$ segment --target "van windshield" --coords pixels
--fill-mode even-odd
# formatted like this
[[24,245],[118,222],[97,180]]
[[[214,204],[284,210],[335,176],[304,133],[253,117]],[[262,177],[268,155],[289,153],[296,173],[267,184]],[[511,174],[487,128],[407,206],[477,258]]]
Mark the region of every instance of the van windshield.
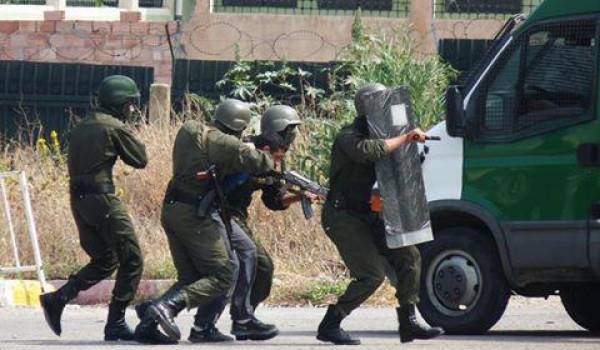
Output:
[[503,47],[510,38],[512,33],[526,20],[526,16],[523,14],[517,14],[508,19],[496,34],[492,43],[484,55],[471,72],[464,78],[464,87],[466,91],[471,89],[485,69],[495,57],[500,49]]

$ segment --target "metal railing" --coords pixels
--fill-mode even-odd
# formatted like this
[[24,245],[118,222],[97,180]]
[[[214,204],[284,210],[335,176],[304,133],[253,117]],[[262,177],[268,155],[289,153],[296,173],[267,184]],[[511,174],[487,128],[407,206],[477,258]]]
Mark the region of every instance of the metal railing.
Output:
[[118,0],[67,0],[66,5],[69,7],[118,7]]
[[436,18],[461,19],[503,19],[517,13],[523,13],[527,14],[533,11],[543,0],[453,0],[434,0],[434,13]]
[[[66,0],[66,6],[71,7],[119,7],[119,0]],[[48,5],[47,0],[0,0],[0,5]],[[139,8],[163,8],[165,5],[165,0],[139,0]]]
[[163,8],[165,3],[164,0],[139,0],[139,7],[142,8]]
[[0,5],[46,5],[46,0],[0,0]]
[[411,0],[214,0],[214,12],[237,13],[242,13],[246,14],[251,13],[286,14],[309,15],[332,15],[349,16],[354,15],[359,7],[364,16],[395,17],[408,17]]
[[[2,204],[5,220],[6,228],[10,237],[11,246],[14,259],[14,265],[10,266],[0,266],[0,275],[5,274],[16,274],[26,272],[36,272],[43,291],[45,290],[46,282],[38,240],[38,237],[29,193],[27,177],[24,172],[6,172],[0,174],[0,189],[1,195],[0,199]],[[17,233],[8,193],[8,182],[18,183],[19,190],[23,201],[24,214],[31,243],[34,261],[33,265],[23,265],[21,259],[17,237]]]

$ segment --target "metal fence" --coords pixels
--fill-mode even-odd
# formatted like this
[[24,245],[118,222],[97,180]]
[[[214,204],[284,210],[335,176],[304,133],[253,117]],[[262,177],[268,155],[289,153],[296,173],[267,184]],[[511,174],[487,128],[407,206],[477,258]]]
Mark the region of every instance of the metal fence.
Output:
[[440,56],[454,68],[460,72],[460,74],[455,83],[461,84],[471,71],[483,57],[492,40],[468,39],[441,39],[438,43],[438,52]]
[[0,0],[0,5],[46,5],[46,0]]
[[163,8],[164,6],[164,1],[162,0],[139,0],[139,7],[144,8]]
[[405,17],[409,14],[410,0],[214,0],[214,8],[217,12],[240,13],[258,13],[281,14],[318,15],[333,15],[350,16],[355,14],[356,10],[360,8],[363,15],[368,16],[393,17]]
[[55,130],[60,133],[66,131],[73,116],[84,116],[91,108],[94,93],[102,79],[113,74],[127,75],[136,81],[142,92],[142,102],[148,102],[149,88],[154,79],[154,69],[149,67],[115,66],[79,64],[39,63],[18,61],[0,61],[0,137],[13,137],[22,132],[36,132],[42,131],[47,137],[50,131]]
[[543,0],[434,0],[434,12],[436,18],[463,19],[502,19],[517,13],[523,13],[527,14],[533,11]]
[[72,7],[118,7],[118,0],[67,0],[67,6]]
[[[118,7],[119,0],[67,0],[67,6],[72,7]],[[46,5],[46,0],[0,0],[0,5]],[[139,0],[139,7],[144,8],[164,8],[164,0]]]

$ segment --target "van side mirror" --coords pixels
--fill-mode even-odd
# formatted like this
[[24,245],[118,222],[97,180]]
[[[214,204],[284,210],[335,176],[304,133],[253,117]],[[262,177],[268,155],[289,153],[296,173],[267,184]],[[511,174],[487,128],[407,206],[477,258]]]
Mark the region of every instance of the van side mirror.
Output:
[[463,137],[465,134],[465,113],[463,107],[463,99],[460,87],[456,85],[452,85],[447,89],[445,99],[446,97],[446,124],[447,132],[450,136],[457,137]]

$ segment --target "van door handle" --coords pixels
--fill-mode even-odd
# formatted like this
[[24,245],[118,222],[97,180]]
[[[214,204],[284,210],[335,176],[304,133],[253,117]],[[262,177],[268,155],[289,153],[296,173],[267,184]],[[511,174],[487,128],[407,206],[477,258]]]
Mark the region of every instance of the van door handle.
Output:
[[577,164],[582,167],[600,167],[600,148],[598,144],[592,143],[586,143],[578,146],[577,151]]

